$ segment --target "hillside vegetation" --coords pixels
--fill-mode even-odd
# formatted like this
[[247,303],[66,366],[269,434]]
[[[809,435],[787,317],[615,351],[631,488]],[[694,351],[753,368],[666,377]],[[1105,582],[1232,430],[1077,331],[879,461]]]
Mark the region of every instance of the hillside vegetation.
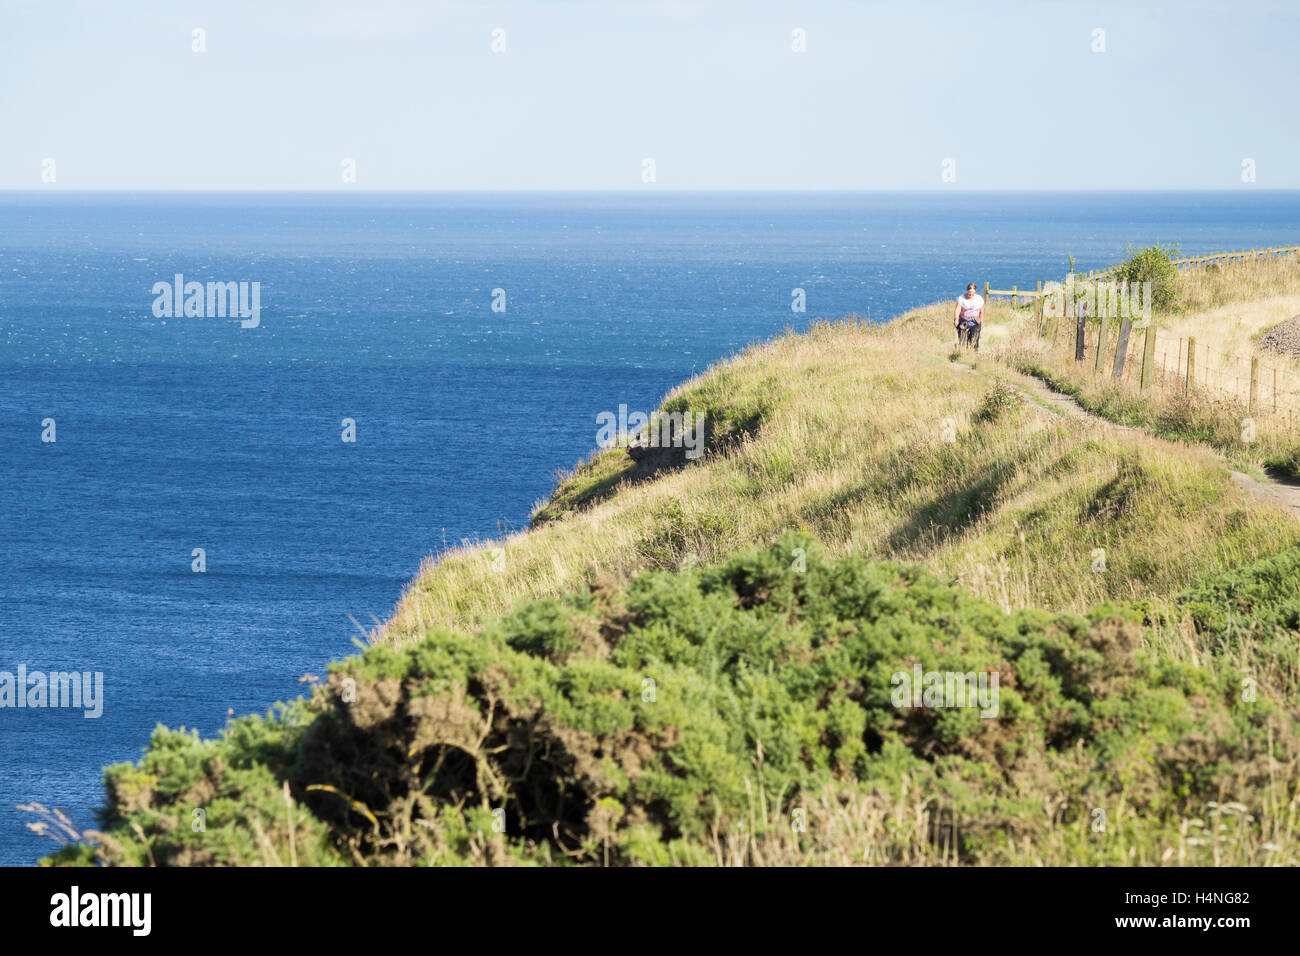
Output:
[[[947,358],[954,341],[949,306],[936,306],[879,326],[853,321],[825,323],[752,349],[672,391],[663,408],[702,410],[716,427],[703,460],[640,482],[624,449],[604,449],[576,468],[537,512],[532,529],[501,541],[454,550],[422,570],[381,635],[400,644],[432,625],[470,627],[524,599],[559,594],[601,575],[618,582],[641,570],[678,568],[683,562],[712,563],[745,546],[769,541],[784,528],[808,531],[834,556],[855,553],[918,562],[1008,609],[1027,606],[1083,611],[1102,600],[1167,599],[1200,575],[1223,570],[1297,540],[1295,523],[1284,514],[1254,505],[1234,487],[1222,462],[1199,449],[1055,418],[1016,398],[987,408],[993,388],[985,377],[957,372]],[[1026,313],[996,306],[983,356],[1021,327]],[[1106,549],[1106,574],[1091,571],[1092,552]]]
[[[1297,739],[1295,628],[1300,547],[1187,592],[1175,606],[1193,628],[1182,634],[1131,610],[1107,605],[1084,616],[1025,609],[1011,614],[915,568],[851,557],[829,562],[804,536],[786,534],[769,548],[748,550],[711,569],[645,573],[618,591],[598,589],[526,604],[475,634],[438,629],[400,648],[382,644],[332,669],[328,685],[266,720],[244,717],[217,742],[159,729],[142,763],[111,768],[103,857],[132,864],[473,863],[1206,863],[1295,862]],[[898,708],[891,703],[892,674],[915,667],[1001,675],[998,718],[967,709]],[[206,832],[188,826],[193,806],[207,807]],[[64,852],[64,861],[89,860],[89,848]],[[1258,695],[1242,694],[1251,674],[1258,676]]]
[[[235,722],[215,741],[160,727],[140,763],[109,767],[100,829],[52,861],[142,864],[728,864],[815,863],[1114,864],[1295,863],[1300,749],[1300,522],[1238,489],[1213,443],[1178,441],[1054,415],[998,380],[1024,364],[1025,312],[993,307],[977,372],[953,364],[950,306],[933,306],[880,327],[850,319],[752,348],[675,389],[662,407],[706,413],[709,449],[698,462],[645,474],[623,448],[600,450],[560,483],[523,534],[450,552],[423,569],[368,650],[333,666],[309,697]],[[997,716],[971,709],[895,705],[895,675],[921,670],[999,677]],[[191,826],[193,810],[204,809],[206,829]]]

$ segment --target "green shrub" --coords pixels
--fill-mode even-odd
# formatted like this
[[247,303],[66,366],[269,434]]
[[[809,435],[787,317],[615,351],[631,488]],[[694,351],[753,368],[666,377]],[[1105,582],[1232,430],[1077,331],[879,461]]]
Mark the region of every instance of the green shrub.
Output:
[[1178,251],[1176,247],[1151,246],[1135,252],[1130,248],[1131,257],[1116,270],[1114,279],[1131,284],[1151,282],[1152,307],[1156,311],[1167,312],[1175,309],[1177,297],[1176,286],[1178,271],[1172,260],[1177,257]]
[[[598,583],[577,595],[528,603],[473,635],[437,629],[403,648],[380,644],[332,666],[327,684],[269,717],[238,720],[216,741],[159,728],[141,762],[109,768],[98,855],[112,863],[634,863],[710,862],[720,836],[771,817],[781,821],[825,791],[916,793],[960,823],[954,852],[963,861],[978,862],[1065,825],[1085,827],[1092,809],[1124,800],[1138,833],[1167,833],[1210,800],[1239,799],[1256,811],[1272,757],[1293,757],[1297,716],[1294,700],[1243,702],[1235,691],[1243,675],[1220,663],[1210,668],[1158,657],[1145,646],[1138,614],[1106,605],[1085,616],[1028,609],[1011,614],[915,568],[853,556],[828,561],[809,537],[788,532],[769,547],[749,550],[712,567],[644,573],[619,590]],[[1187,606],[1204,629],[1223,628],[1225,610],[1250,608],[1282,628],[1295,626],[1295,550],[1189,594]],[[924,671],[999,675],[997,715],[983,718],[975,708],[895,706],[896,676]],[[189,824],[193,808],[207,808],[207,830],[196,833]],[[86,863],[87,850],[74,847],[50,862]],[[921,840],[952,840],[953,829],[937,828]]]

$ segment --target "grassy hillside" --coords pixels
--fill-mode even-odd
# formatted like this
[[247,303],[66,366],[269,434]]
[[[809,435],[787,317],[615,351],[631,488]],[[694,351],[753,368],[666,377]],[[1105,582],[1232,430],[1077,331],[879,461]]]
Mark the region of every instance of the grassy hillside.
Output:
[[[381,636],[400,644],[432,625],[472,626],[526,598],[559,594],[599,575],[617,582],[638,571],[717,561],[738,548],[769,541],[784,528],[807,530],[834,556],[855,553],[918,562],[1006,608],[1029,606],[1083,610],[1105,599],[1168,598],[1199,576],[1228,568],[1297,540],[1294,520],[1248,501],[1233,485],[1222,463],[1197,449],[1054,418],[1016,398],[1000,405],[987,378],[957,372],[947,358],[954,340],[947,306],[920,310],[884,327],[850,321],[819,325],[746,352],[674,390],[663,407],[701,411],[719,425],[709,454],[679,471],[638,482],[625,450],[606,449],[578,467],[536,514],[533,529],[500,542],[454,551],[422,570]],[[988,333],[994,343],[1020,318],[1005,307]],[[1090,557],[1095,548],[1106,549],[1107,572],[1093,573]]]
[[[58,862],[381,864],[955,863],[1224,864],[1296,861],[1300,712],[1300,522],[1237,488],[1214,445],[1175,441],[1055,415],[998,382],[1024,362],[1024,313],[993,308],[977,372],[953,364],[949,306],[933,306],[879,327],[849,319],[758,346],[678,387],[663,407],[707,414],[708,453],[680,467],[645,474],[624,448],[599,451],[562,481],[527,531],[489,545],[461,548],[424,567],[371,648],[335,665],[310,697],[234,723],[215,741],[159,728],[141,762],[110,767],[101,830],[57,855]],[[998,713],[898,704],[894,676],[921,670],[999,677]]]

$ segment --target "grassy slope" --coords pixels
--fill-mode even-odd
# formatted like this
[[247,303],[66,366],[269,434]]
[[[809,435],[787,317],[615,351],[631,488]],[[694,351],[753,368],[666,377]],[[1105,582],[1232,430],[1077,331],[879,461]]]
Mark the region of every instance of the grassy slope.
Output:
[[[991,394],[986,380],[950,366],[946,307],[932,307],[882,327],[828,323],[751,350],[681,386],[665,404],[705,412],[718,427],[702,461],[638,482],[618,449],[599,453],[560,486],[531,529],[505,541],[504,569],[488,547],[463,549],[422,570],[374,648],[332,668],[329,685],[267,720],[246,717],[215,742],[159,730],[143,762],[110,769],[103,855],[116,862],[855,862],[1247,862],[1294,857],[1298,525],[1289,516],[1243,497],[1209,453],[1065,420]],[[937,669],[998,669],[1007,679],[1006,719],[982,723],[963,711],[933,721],[887,707],[888,673],[912,661]],[[1016,323],[1007,309],[986,340],[1011,342]],[[186,827],[192,806],[208,808],[206,833]],[[802,808],[810,829],[795,836],[788,822]],[[807,551],[807,571],[792,573],[794,546]],[[1092,571],[1093,549],[1106,549],[1106,570]],[[1255,681],[1257,701],[1243,701],[1242,680]],[[927,570],[872,563],[895,558]]]
[[[1228,568],[1297,540],[1293,520],[1245,499],[1210,455],[1017,408],[987,427],[972,428],[971,417],[985,399],[988,382],[955,372],[945,358],[951,343],[943,308],[921,310],[883,328],[853,323],[825,324],[753,349],[681,386],[669,399],[718,419],[760,421],[753,437],[671,475],[629,484],[584,509],[583,495],[630,469],[624,451],[599,452],[560,485],[534,528],[504,541],[504,571],[489,545],[455,551],[421,571],[385,631],[387,640],[407,641],[429,625],[470,626],[525,599],[562,593],[598,575],[620,581],[638,570],[676,568],[684,561],[712,562],[747,544],[766,542],[785,527],[808,530],[835,556],[852,552],[919,562],[1007,608],[1031,605],[1082,610],[1104,599],[1167,598],[1200,575]],[[1105,574],[1090,570],[1095,548],[1108,552]],[[943,420],[952,419],[956,441],[943,442]]]

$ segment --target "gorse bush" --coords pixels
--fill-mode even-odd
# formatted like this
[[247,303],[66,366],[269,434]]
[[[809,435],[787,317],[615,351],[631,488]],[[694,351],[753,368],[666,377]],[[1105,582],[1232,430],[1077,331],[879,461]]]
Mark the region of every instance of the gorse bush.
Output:
[[1177,303],[1177,292],[1178,270],[1172,260],[1179,254],[1176,247],[1151,246],[1139,251],[1130,250],[1130,258],[1117,268],[1114,279],[1131,284],[1151,283],[1152,306],[1155,311],[1166,312],[1173,310]]
[[[401,648],[381,644],[331,667],[327,684],[267,717],[236,720],[218,741],[159,728],[141,762],[110,767],[98,849],[69,847],[53,861],[178,864],[318,863],[403,864],[530,863],[657,864],[715,862],[740,833],[750,862],[770,838],[795,862],[836,825],[837,809],[861,800],[912,801],[926,825],[908,833],[913,847],[942,845],[961,862],[1014,862],[1022,846],[1068,831],[1072,853],[1127,863],[1103,836],[1088,843],[1096,808],[1126,808],[1126,837],[1156,851],[1208,802],[1235,799],[1257,813],[1272,775],[1296,761],[1296,703],[1265,688],[1250,702],[1238,692],[1243,675],[1230,667],[1163,660],[1145,646],[1141,615],[1111,604],[1082,615],[1025,610],[1010,614],[916,568],[854,557],[828,561],[808,536],[787,532],[769,547],[748,550],[712,567],[644,573],[617,589],[598,577],[568,597],[527,602],[473,634],[436,628]],[[1271,639],[1294,641],[1296,551],[1199,590],[1187,599],[1201,627],[1220,631],[1237,594],[1273,624]],[[998,676],[996,717],[971,707],[895,706],[896,675],[917,670]],[[850,859],[907,859],[895,825],[844,849]],[[206,829],[191,826],[194,810],[204,810]],[[807,833],[790,829],[802,813]]]
[[[1291,548],[1242,568],[1227,572],[1190,590],[1179,598],[1179,605],[1188,611],[1200,630],[1224,636],[1240,635],[1248,631],[1253,632],[1261,644],[1289,643],[1292,648],[1300,646],[1286,638],[1300,632],[1300,548]],[[1294,673],[1300,678],[1300,668]]]

